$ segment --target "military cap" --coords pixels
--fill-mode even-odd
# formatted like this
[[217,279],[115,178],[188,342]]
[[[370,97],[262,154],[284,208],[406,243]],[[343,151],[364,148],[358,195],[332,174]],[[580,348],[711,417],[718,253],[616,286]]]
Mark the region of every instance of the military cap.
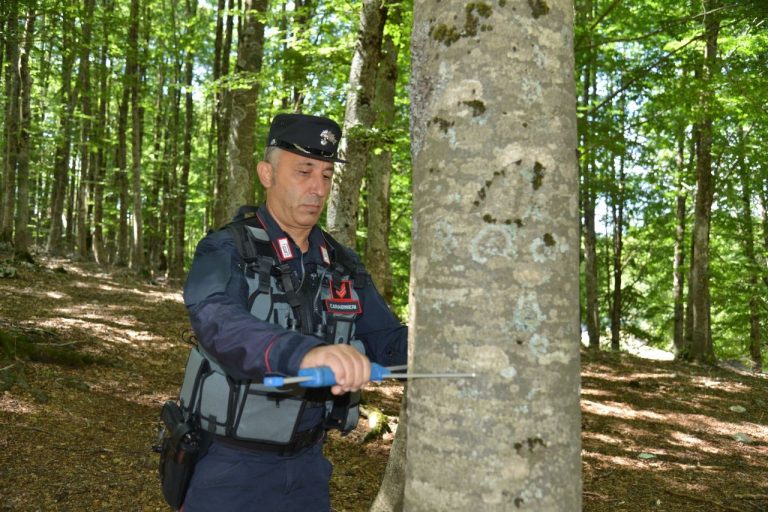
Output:
[[341,128],[337,123],[330,119],[323,117],[300,114],[289,114],[285,113],[276,115],[272,121],[267,140],[267,146],[278,147],[285,150],[305,157],[327,161],[345,163],[346,161],[337,157],[338,146],[341,136]]

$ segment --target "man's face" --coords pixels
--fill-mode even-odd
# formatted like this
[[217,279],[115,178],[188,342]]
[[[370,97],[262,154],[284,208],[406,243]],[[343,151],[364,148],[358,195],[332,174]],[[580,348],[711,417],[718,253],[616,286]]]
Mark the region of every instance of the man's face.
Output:
[[262,161],[259,165],[259,176],[267,191],[267,207],[283,229],[309,229],[317,223],[324,207],[325,202],[330,192],[334,168],[333,163],[304,157],[287,151],[279,151],[276,166]]

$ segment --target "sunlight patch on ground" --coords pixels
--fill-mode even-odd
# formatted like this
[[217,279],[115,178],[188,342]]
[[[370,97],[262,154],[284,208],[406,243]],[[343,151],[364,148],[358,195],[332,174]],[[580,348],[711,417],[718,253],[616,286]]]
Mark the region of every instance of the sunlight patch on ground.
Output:
[[671,438],[670,443],[676,446],[686,448],[690,448],[712,454],[720,454],[724,451],[718,447],[716,447],[709,443],[690,434],[678,431],[670,433]]
[[750,387],[737,381],[725,380],[721,380],[704,376],[691,376],[691,381],[696,384],[708,388],[721,390],[734,393],[750,392]]
[[27,287],[22,289],[2,286],[0,290],[5,290],[12,296],[23,295],[27,297],[35,297],[43,300],[50,299],[58,300],[71,298],[65,293],[57,291],[46,291]]
[[164,341],[163,337],[144,330],[136,330],[128,327],[135,327],[136,321],[129,319],[117,317],[108,317],[108,322],[121,326],[115,327],[102,322],[102,318],[97,315],[86,315],[75,313],[82,318],[61,317],[38,321],[37,325],[51,329],[65,330],[75,328],[83,329],[91,335],[116,344],[128,344]]
[[625,419],[640,419],[652,421],[659,421],[661,422],[666,420],[666,416],[649,410],[636,410],[621,402],[596,402],[584,399],[582,402],[582,408],[584,411],[598,415],[615,417]]
[[582,454],[584,458],[589,458],[606,465],[607,466],[619,466],[627,468],[642,469],[646,467],[647,463],[644,461],[628,456],[623,456],[609,455],[594,451],[582,450]]
[[39,406],[31,402],[26,401],[13,396],[10,392],[4,392],[0,397],[0,411],[18,414],[29,414],[39,412]]
[[592,439],[596,441],[611,445],[619,445],[617,446],[625,445],[626,441],[621,438],[607,435],[603,433],[587,432],[582,432],[583,439]]
[[581,396],[591,396],[608,397],[612,397],[616,394],[607,390],[603,390],[586,388],[581,388]]

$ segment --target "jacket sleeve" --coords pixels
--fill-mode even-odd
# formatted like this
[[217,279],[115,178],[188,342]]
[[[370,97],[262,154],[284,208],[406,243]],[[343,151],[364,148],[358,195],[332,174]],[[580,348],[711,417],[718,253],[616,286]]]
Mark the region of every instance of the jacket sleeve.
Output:
[[[397,319],[376,288],[370,275],[366,272],[366,279],[365,286],[357,291],[360,298],[363,312],[361,316],[355,321],[355,337],[363,342],[368,356],[372,361],[385,366],[407,364],[408,349],[407,345],[408,335],[408,328]],[[348,251],[358,264],[362,267],[358,256],[351,251]]]
[[301,360],[311,348],[323,344],[321,340],[303,335],[263,321],[251,315],[247,308],[248,288],[241,266],[242,262],[231,236],[227,231],[221,230],[206,237],[199,243],[184,288],[184,299],[193,329],[200,344],[235,379],[261,379],[265,373],[277,373],[287,375],[297,374]]

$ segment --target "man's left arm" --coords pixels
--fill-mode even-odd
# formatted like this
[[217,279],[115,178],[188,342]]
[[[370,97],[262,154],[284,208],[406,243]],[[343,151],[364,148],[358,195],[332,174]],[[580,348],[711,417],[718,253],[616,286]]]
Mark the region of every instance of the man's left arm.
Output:
[[355,337],[364,343],[366,354],[372,361],[384,366],[402,365],[407,363],[407,350],[408,328],[397,319],[375,287],[369,276],[365,287],[357,290],[363,310],[362,315],[355,321]]

